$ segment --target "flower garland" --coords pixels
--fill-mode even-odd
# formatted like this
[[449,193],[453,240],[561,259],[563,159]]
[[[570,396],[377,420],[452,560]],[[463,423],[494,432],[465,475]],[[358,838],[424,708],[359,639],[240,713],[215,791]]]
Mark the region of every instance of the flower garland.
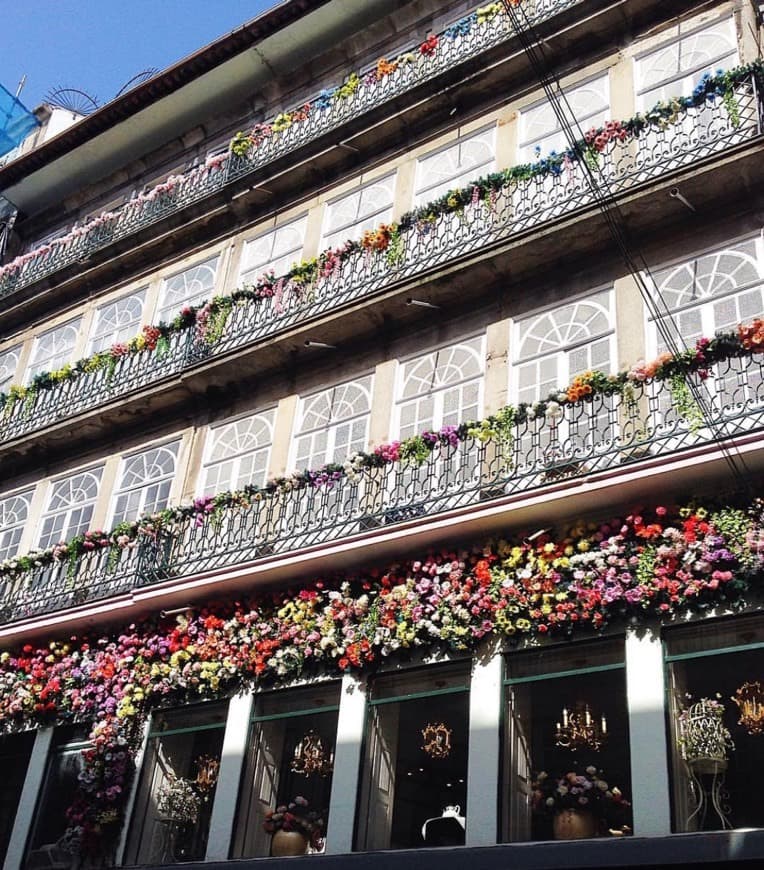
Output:
[[347,577],[323,578],[288,589],[257,592],[246,598],[209,603],[174,619],[154,617],[102,636],[76,636],[37,647],[29,643],[0,655],[0,723],[6,732],[54,722],[92,721],[91,748],[85,751],[79,791],[69,812],[70,840],[91,853],[114,839],[122,816],[142,721],[150,710],[197,700],[226,697],[235,692],[306,676],[366,670],[391,657],[446,649],[465,652],[490,635],[513,638],[590,633],[616,622],[633,624],[721,606],[743,605],[746,592],[758,584],[764,564],[764,501],[758,499],[747,509],[730,506],[709,509],[694,503],[676,510],[662,506],[590,525],[579,523],[564,535],[494,541],[475,549],[450,550]]
[[[553,426],[563,417],[565,407],[589,400],[596,396],[622,395],[627,401],[633,397],[634,385],[648,381],[668,381],[678,407],[693,431],[702,424],[702,417],[684,380],[691,373],[706,379],[713,364],[764,352],[764,319],[756,319],[752,324],[740,325],[735,332],[717,334],[713,339],[698,338],[695,348],[673,354],[666,352],[650,363],[639,361],[627,371],[609,375],[596,371],[588,371],[575,377],[568,387],[551,393],[545,400],[505,407],[480,421],[467,421],[458,426],[448,425],[436,431],[427,431],[404,440],[380,445],[370,452],[358,451],[341,463],[329,463],[318,469],[306,469],[269,480],[263,487],[251,483],[239,491],[227,491],[198,498],[189,504],[170,507],[118,525],[110,531],[92,530],[43,550],[15,556],[0,562],[0,577],[14,578],[40,567],[56,563],[67,563],[73,576],[79,558],[97,550],[109,550],[109,565],[116,565],[121,551],[136,546],[142,538],[155,538],[157,533],[190,519],[200,527],[209,513],[220,517],[227,510],[250,507],[252,503],[280,494],[308,488],[330,487],[342,479],[358,481],[364,471],[395,463],[419,466],[426,462],[436,447],[454,447],[471,439],[483,443],[494,440],[504,455],[510,455],[516,426],[540,418]],[[162,341],[161,333],[147,326],[139,338],[148,345]],[[217,314],[208,315],[213,323]]]
[[674,122],[682,112],[721,98],[726,106],[735,103],[734,88],[754,75],[764,89],[764,62],[759,61],[714,75],[704,75],[691,96],[658,103],[653,109],[623,122],[612,121],[591,130],[575,146],[532,163],[511,167],[475,180],[464,188],[450,191],[435,201],[404,214],[397,223],[379,225],[377,229],[364,232],[360,241],[349,240],[337,248],[325,250],[315,258],[295,265],[283,276],[263,275],[253,283],[195,306],[187,306],[169,323],[145,326],[136,337],[56,370],[37,374],[28,386],[14,385],[5,393],[0,393],[0,410],[9,415],[17,404],[29,409],[38,392],[57,388],[61,382],[74,380],[95,371],[106,371],[111,378],[121,357],[149,352],[168,353],[171,335],[193,329],[197,343],[212,345],[222,337],[229,313],[235,306],[272,299],[276,313],[283,309],[282,299],[287,292],[301,296],[339,275],[343,262],[362,251],[368,256],[384,256],[393,266],[405,256],[404,234],[410,231],[425,232],[443,215],[463,213],[466,207],[477,207],[486,202],[491,208],[499,192],[508,186],[535,177],[560,175],[582,160],[595,163],[611,139],[638,138],[650,129],[661,129]]

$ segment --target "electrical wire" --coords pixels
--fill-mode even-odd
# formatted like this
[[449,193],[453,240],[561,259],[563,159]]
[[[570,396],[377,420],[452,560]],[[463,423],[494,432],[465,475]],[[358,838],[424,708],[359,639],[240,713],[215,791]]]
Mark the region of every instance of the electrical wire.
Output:
[[[593,169],[584,158],[579,162],[592,195],[604,218],[608,229],[632,277],[666,347],[675,356],[681,352],[677,339],[687,348],[679,330],[669,329],[667,322],[674,324],[673,316],[658,288],[649,266],[640,250],[632,253],[633,244],[626,238],[625,219],[606,176],[598,170]],[[513,5],[507,0],[502,0],[503,6],[533,72],[540,84],[571,149],[580,153],[580,143],[584,136],[559,80],[545,54],[542,40],[521,4]],[[693,380],[690,374],[686,372],[685,380],[691,395],[712,435],[711,439],[721,451],[733,475],[742,489],[750,494],[751,486],[747,466],[738,448],[722,440],[730,437],[726,430],[727,420],[713,420],[707,388],[701,389]],[[652,287],[648,286],[644,275],[649,277]]]

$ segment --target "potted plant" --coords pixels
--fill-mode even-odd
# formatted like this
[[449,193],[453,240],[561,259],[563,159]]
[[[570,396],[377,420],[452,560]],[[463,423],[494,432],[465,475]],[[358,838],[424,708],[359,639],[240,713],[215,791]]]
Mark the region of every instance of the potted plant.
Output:
[[325,822],[322,813],[310,809],[307,799],[298,795],[289,804],[277,806],[275,810],[269,810],[263,823],[264,830],[272,836],[271,855],[276,856],[302,855],[306,853],[309,846],[316,850],[321,848]]
[[540,772],[532,784],[532,805],[535,812],[552,817],[555,839],[578,839],[594,837],[607,831],[620,835],[628,832],[629,828],[624,823],[629,804],[618,787],[611,787],[604,778],[602,772],[594,766],[588,766],[583,773],[571,771],[558,778],[549,776],[545,771]]
[[704,774],[715,774],[727,769],[729,752],[734,750],[734,743],[730,733],[723,721],[725,707],[718,699],[702,698],[683,710],[678,717],[678,736],[677,740],[683,759],[694,772]]

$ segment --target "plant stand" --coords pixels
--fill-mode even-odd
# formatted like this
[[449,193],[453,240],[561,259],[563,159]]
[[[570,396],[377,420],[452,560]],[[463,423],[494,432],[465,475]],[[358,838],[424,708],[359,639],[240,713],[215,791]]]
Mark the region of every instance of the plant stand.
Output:
[[714,816],[718,817],[721,830],[731,829],[732,825],[728,818],[731,808],[726,802],[730,796],[724,787],[726,770],[728,765],[727,759],[709,758],[696,758],[687,760],[690,779],[690,790],[697,807],[687,819],[688,824],[697,817],[699,830],[709,830],[706,827],[707,819],[710,823]]

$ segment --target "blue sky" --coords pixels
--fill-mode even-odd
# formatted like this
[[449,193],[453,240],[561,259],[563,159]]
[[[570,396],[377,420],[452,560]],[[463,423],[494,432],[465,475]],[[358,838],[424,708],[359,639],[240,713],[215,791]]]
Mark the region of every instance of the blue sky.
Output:
[[20,98],[30,110],[39,104],[51,89],[61,87],[78,88],[98,98],[101,104],[108,102],[131,77],[148,68],[162,69],[235,28],[276,4],[275,0],[0,0],[0,83],[14,94],[22,76],[26,73],[27,81]]

